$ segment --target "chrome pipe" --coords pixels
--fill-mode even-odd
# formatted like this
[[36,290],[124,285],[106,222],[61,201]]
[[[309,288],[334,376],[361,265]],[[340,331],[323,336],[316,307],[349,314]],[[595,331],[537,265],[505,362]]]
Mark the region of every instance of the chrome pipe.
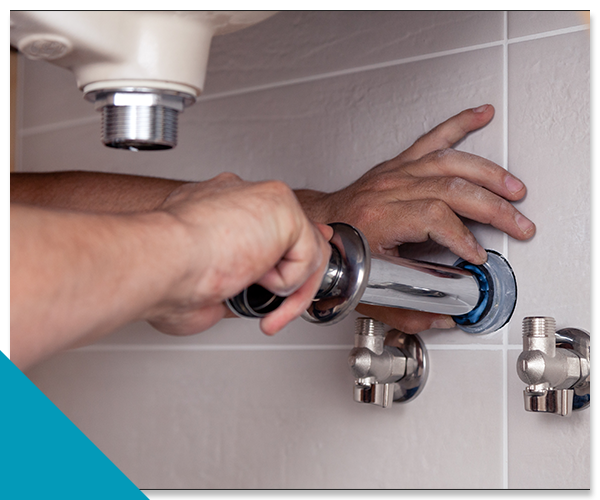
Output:
[[[443,265],[384,255],[372,255],[367,240],[360,231],[347,224],[337,223],[331,225],[335,230],[331,240],[332,254],[319,290],[312,303],[302,317],[309,322],[321,324],[333,324],[343,319],[360,303],[450,315],[461,329],[469,333],[490,333],[498,330],[508,322],[516,306],[516,279],[508,262],[498,252],[488,251],[488,260],[484,265],[476,266],[460,259],[452,266]],[[277,308],[285,300],[257,285],[253,285],[225,302],[229,308],[240,317],[263,317]]]
[[472,272],[460,268],[383,255],[371,255],[371,267],[367,285],[360,302],[373,305],[402,308],[449,315],[453,316],[467,314],[476,307],[480,299],[480,289],[478,280]]

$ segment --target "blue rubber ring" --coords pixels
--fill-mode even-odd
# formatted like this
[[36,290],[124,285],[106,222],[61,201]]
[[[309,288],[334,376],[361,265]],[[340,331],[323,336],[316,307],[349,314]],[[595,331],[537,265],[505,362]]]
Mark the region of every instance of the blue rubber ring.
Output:
[[479,303],[469,312],[465,314],[452,317],[455,322],[460,325],[472,325],[478,323],[488,312],[493,301],[493,287],[490,286],[491,278],[488,272],[482,267],[471,264],[465,261],[457,266],[472,272],[477,280],[479,285],[480,293]]

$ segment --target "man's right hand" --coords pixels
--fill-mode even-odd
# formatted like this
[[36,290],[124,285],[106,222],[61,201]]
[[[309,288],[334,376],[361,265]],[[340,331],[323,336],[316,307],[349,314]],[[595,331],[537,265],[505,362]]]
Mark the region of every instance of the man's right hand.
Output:
[[182,245],[180,258],[185,260],[183,278],[171,288],[171,294],[156,307],[147,318],[154,327],[166,333],[182,335],[195,333],[211,326],[222,318],[227,310],[222,302],[253,283],[258,283],[277,295],[286,296],[286,301],[276,310],[261,320],[261,329],[268,334],[274,334],[308,308],[320,285],[331,251],[327,240],[332,236],[332,229],[325,225],[315,225],[307,219],[291,189],[279,181],[248,183],[233,174],[222,174],[206,182],[185,184],[173,191],[160,208],[175,218],[182,229]]

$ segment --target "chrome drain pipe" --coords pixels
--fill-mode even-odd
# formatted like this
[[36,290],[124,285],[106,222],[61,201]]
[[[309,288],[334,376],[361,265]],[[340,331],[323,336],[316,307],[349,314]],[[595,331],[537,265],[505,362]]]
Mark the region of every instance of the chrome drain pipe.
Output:
[[[487,263],[477,266],[460,259],[453,266],[449,266],[384,255],[372,255],[367,240],[359,230],[347,224],[333,223],[334,234],[331,240],[332,256],[318,292],[308,310],[302,316],[308,322],[326,325],[336,323],[346,317],[360,303],[451,315],[461,329],[469,333],[484,334],[499,330],[510,320],[516,304],[517,289],[515,276],[509,264],[499,253],[489,250]],[[257,285],[253,285],[225,302],[229,308],[240,317],[260,318],[276,309],[286,299],[277,296]]]

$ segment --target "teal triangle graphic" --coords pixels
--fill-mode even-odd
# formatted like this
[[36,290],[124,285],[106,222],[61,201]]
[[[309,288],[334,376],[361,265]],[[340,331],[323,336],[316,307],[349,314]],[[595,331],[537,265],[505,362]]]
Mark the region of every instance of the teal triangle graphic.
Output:
[[2,352],[0,353],[0,498],[19,500],[58,498],[64,500],[148,499]]

